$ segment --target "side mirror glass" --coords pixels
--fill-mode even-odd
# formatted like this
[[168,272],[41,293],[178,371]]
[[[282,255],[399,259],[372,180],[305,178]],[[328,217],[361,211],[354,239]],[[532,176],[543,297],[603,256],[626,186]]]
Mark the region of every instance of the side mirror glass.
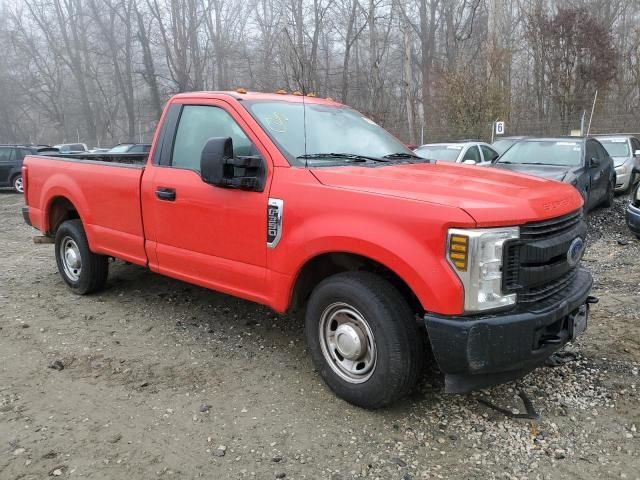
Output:
[[468,160],[463,160],[462,164],[472,165],[476,165],[477,163],[476,161],[471,159],[466,159]]
[[593,168],[598,167],[601,165],[601,160],[595,157],[592,157],[589,162],[589,167]]
[[263,159],[259,156],[251,156],[233,157],[233,143],[231,137],[214,137],[207,141],[202,151],[200,164],[201,178],[205,183],[224,188],[233,188],[252,191],[264,191],[266,171]]

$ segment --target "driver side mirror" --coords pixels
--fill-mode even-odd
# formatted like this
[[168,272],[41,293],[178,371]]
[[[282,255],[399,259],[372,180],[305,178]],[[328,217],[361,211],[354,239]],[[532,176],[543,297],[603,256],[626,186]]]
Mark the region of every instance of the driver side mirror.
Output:
[[259,156],[233,156],[233,143],[231,137],[214,137],[207,141],[202,151],[200,165],[201,177],[204,182],[219,187],[262,192],[265,186],[266,170],[263,159]]
[[474,160],[470,159],[466,159],[465,161],[464,159],[462,163],[468,165],[475,165],[478,163]]
[[601,160],[595,157],[592,157],[589,161],[589,167],[592,168],[599,167],[601,164]]

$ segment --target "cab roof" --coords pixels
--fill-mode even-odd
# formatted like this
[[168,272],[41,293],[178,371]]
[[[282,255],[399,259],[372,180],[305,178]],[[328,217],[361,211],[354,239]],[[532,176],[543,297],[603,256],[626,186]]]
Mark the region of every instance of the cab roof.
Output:
[[200,91],[198,92],[189,92],[177,94],[172,98],[176,99],[187,98],[191,99],[196,98],[211,99],[225,97],[231,97],[239,101],[247,100],[256,101],[277,101],[291,103],[302,103],[304,98],[304,103],[332,105],[336,106],[343,105],[330,98],[321,98],[316,96],[302,95],[295,95],[289,92],[285,93],[268,93],[249,91],[245,93],[237,91]]

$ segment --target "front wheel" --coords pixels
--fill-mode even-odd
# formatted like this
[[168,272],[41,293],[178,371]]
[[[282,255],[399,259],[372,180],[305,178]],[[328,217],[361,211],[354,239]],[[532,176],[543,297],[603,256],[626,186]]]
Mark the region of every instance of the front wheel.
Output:
[[19,193],[24,193],[24,189],[23,180],[21,175],[16,175],[12,180],[12,186],[15,191]]
[[383,278],[367,272],[347,272],[334,275],[322,281],[314,290],[307,306],[305,322],[305,334],[314,363],[325,382],[338,396],[355,405],[372,409],[386,406],[409,394],[416,384],[424,362],[423,339],[409,305],[396,289]]
[[615,190],[615,183],[612,181],[609,185],[605,198],[602,204],[605,208],[609,208],[609,207],[613,206],[614,202]]
[[108,274],[108,257],[96,254],[90,251],[86,235],[79,219],[64,221],[57,230],[55,238],[55,255],[59,272],[64,281],[75,294],[83,295],[96,291],[104,287]]

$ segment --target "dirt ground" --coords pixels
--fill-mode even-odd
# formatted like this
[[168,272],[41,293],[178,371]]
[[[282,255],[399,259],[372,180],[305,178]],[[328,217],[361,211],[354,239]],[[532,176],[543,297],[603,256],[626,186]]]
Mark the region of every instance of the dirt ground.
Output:
[[[337,399],[323,384],[306,353],[301,321],[249,303],[155,275],[143,269],[120,262],[112,263],[107,290],[81,298],[69,293],[57,273],[52,246],[32,243],[36,231],[24,224],[20,214],[22,196],[0,190],[0,480],[90,477],[98,479],[200,478],[221,479],[312,479],[531,478],[640,478],[640,255],[640,243],[625,228],[623,214],[627,198],[619,196],[613,209],[595,211],[589,216],[590,238],[585,264],[593,271],[600,303],[593,308],[587,332],[550,366],[540,368],[520,381],[467,396],[444,395],[438,373],[431,368],[415,395],[384,411],[365,411]],[[479,400],[522,410],[515,394],[523,389],[540,415],[539,420],[509,418]]]

